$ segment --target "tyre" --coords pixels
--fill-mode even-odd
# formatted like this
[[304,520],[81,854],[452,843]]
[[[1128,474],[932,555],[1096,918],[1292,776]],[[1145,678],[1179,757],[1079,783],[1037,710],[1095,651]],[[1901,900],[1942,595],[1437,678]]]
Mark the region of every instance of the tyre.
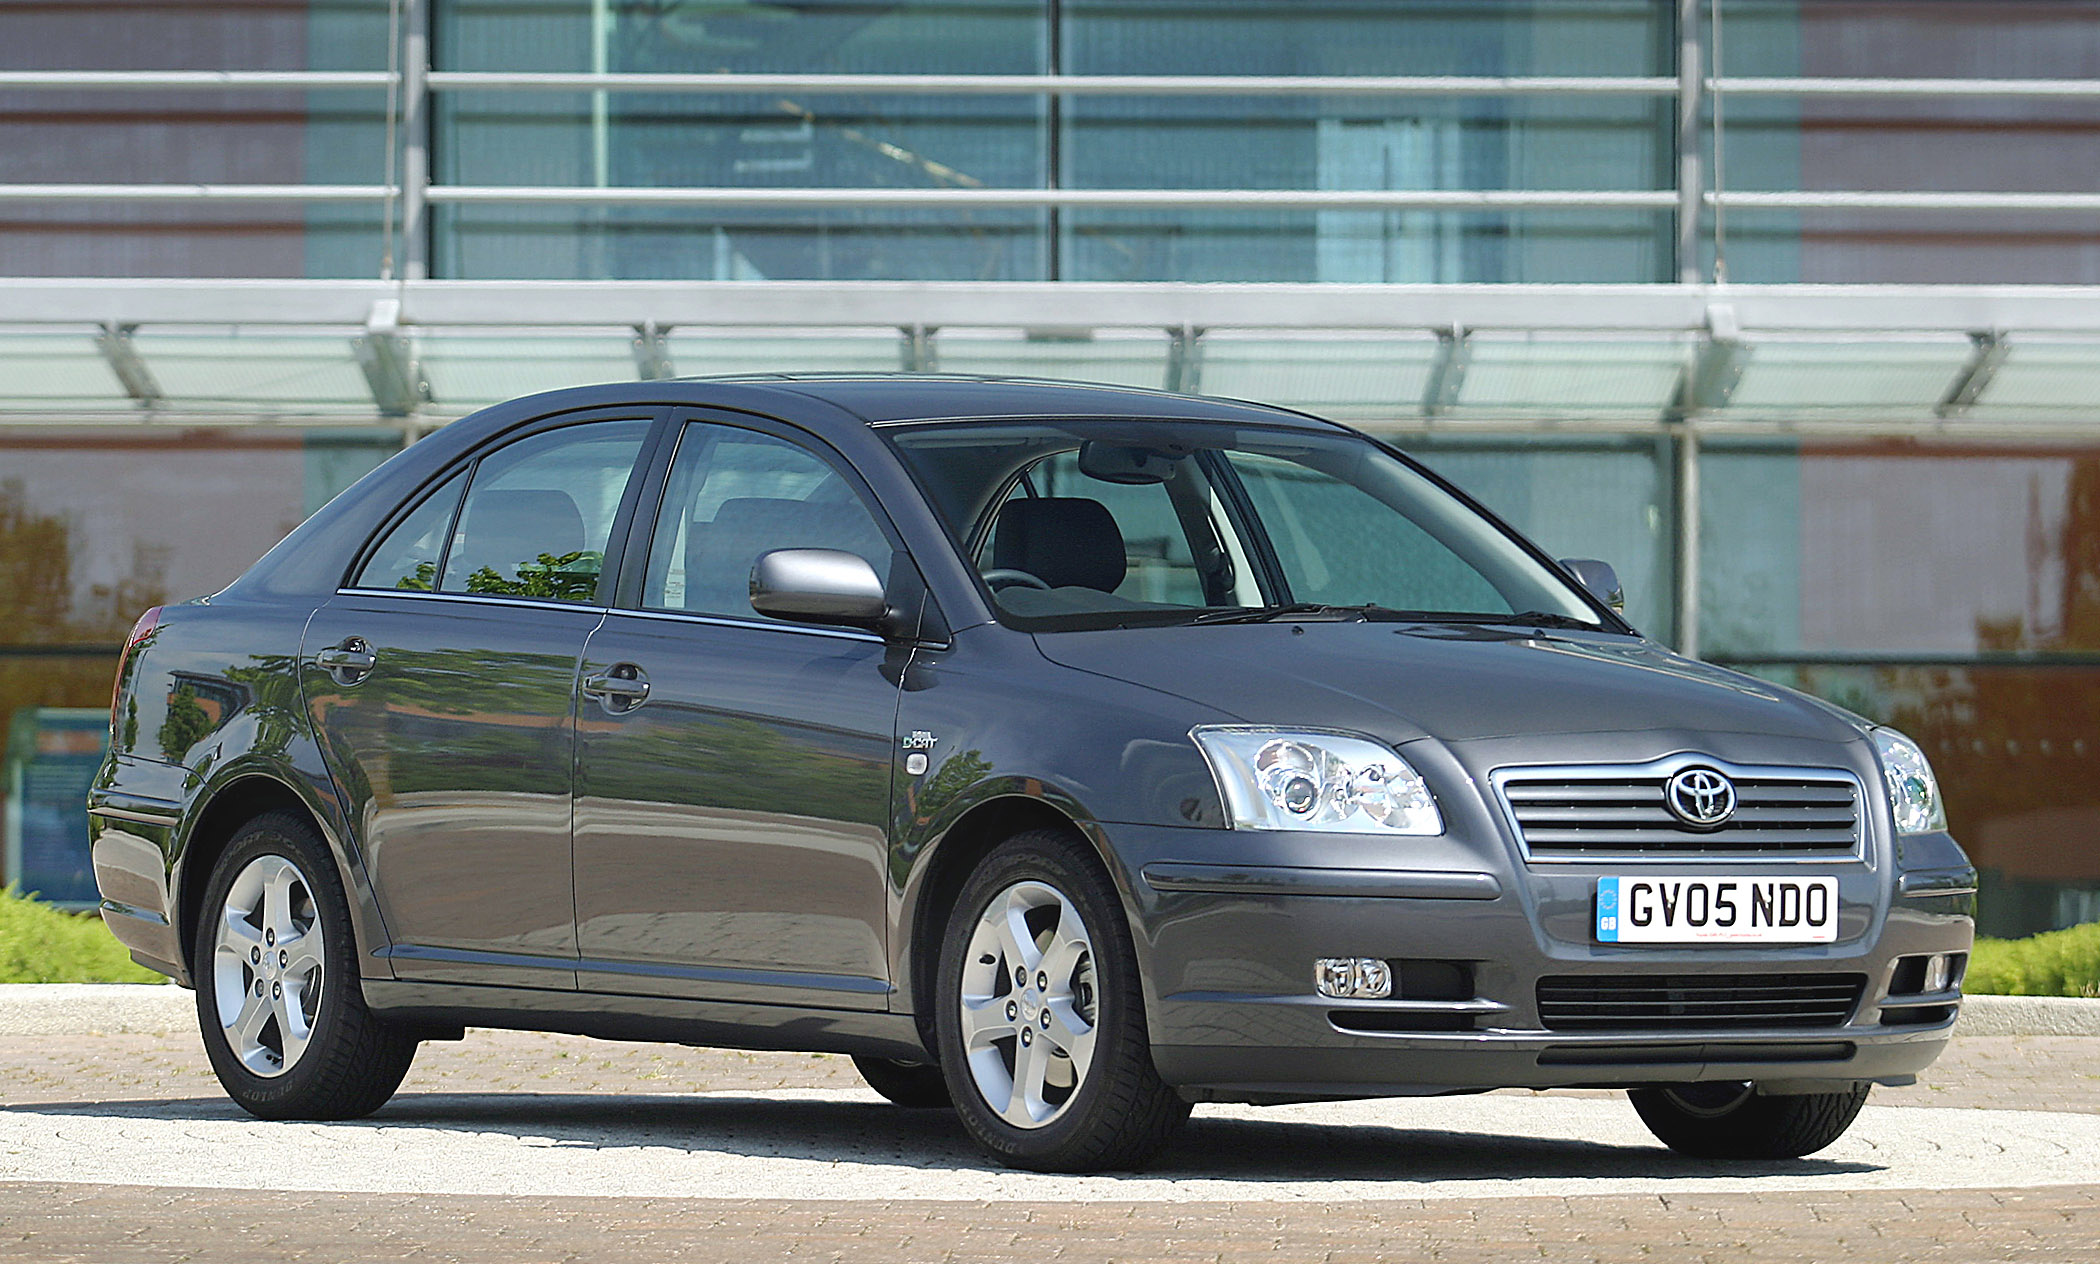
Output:
[[348,906],[330,851],[308,823],[288,813],[270,813],[243,825],[214,866],[207,886],[192,961],[202,1038],[217,1077],[230,1097],[247,1112],[264,1119],[346,1119],[368,1115],[389,1100],[409,1068],[417,1043],[412,1034],[369,1013],[361,996]]
[[1033,1170],[1071,1172],[1137,1168],[1159,1151],[1189,1112],[1189,1105],[1160,1080],[1151,1058],[1136,958],[1118,897],[1087,844],[1067,833],[1045,829],[1019,834],[993,850],[965,882],[943,939],[934,1005],[940,1059],[959,1117],[975,1141],[1004,1164]]
[[855,1067],[870,1087],[894,1104],[909,1108],[946,1108],[952,1105],[944,1075],[937,1066],[855,1054],[852,1058]]
[[1761,1096],[1749,1082],[1695,1084],[1630,1090],[1629,1099],[1650,1131],[1670,1148],[1686,1156],[1705,1159],[1768,1160],[1795,1158],[1815,1153],[1836,1141],[1857,1117],[1872,1085],[1860,1081],[1845,1091],[1805,1095]]

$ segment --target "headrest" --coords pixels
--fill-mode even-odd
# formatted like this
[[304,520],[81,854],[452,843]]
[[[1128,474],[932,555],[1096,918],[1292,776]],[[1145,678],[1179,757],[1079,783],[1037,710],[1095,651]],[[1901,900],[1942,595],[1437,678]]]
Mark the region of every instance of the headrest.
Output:
[[721,502],[711,522],[696,523],[689,529],[684,608],[709,613],[748,613],[750,575],[759,555],[778,549],[809,547],[847,550],[867,558],[880,575],[886,571],[889,547],[865,507],[856,499],[822,502],[780,498],[740,497]]
[[993,566],[1028,571],[1054,588],[1077,586],[1111,593],[1123,582],[1128,566],[1124,539],[1110,511],[1101,502],[1087,498],[1039,497],[1008,501],[1000,510],[993,541]]
[[506,579],[515,579],[519,564],[533,562],[541,552],[561,556],[585,548],[583,519],[576,503],[568,493],[551,489],[487,489],[470,495],[447,568],[448,583],[461,581],[486,565]]

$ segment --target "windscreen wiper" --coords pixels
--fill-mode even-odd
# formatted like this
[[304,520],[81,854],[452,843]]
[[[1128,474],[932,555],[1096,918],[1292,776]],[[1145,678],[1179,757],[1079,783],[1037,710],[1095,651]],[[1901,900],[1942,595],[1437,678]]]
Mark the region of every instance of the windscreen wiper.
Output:
[[1529,610],[1505,616],[1492,616],[1483,622],[1498,622],[1543,627],[1598,631],[1605,630],[1601,622],[1582,619],[1555,612]]
[[1470,612],[1410,612],[1404,617],[1424,623],[1521,626],[1596,631],[1606,630],[1601,623],[1581,619],[1556,612],[1528,610],[1510,613]]
[[1188,624],[1258,623],[1282,619],[1481,624],[1496,624],[1601,631],[1603,625],[1555,612],[1532,610],[1512,613],[1423,611],[1396,609],[1375,604],[1343,605],[1305,602],[1264,607],[1206,611],[1187,619]]
[[1338,605],[1309,602],[1299,602],[1265,607],[1209,611],[1196,615],[1187,622],[1194,624],[1253,623],[1289,618],[1305,618],[1340,621],[1367,619],[1376,615],[1398,614],[1376,605]]

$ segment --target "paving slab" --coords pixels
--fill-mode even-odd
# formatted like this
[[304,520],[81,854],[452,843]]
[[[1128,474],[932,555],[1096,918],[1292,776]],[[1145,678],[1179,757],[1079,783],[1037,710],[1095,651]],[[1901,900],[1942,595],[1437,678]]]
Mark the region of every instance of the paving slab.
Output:
[[372,1119],[344,1125],[265,1125],[239,1114],[216,1088],[179,989],[181,1024],[162,1031],[0,1036],[0,1260],[92,1261],[428,1259],[465,1261],[890,1260],[1284,1260],[1853,1261],[2100,1261],[2100,1041],[2078,1036],[1959,1036],[1915,1087],[1877,1090],[1859,1126],[1832,1150],[1800,1162],[1729,1169],[1677,1160],[1648,1139],[1619,1094],[1593,1091],[1266,1109],[1200,1107],[1189,1133],[1149,1172],[1135,1177],[1045,1178],[987,1167],[943,1113],[903,1111],[874,1100],[842,1057],[707,1050],[478,1029],[461,1042],[425,1045],[400,1097]]
[[1779,1191],[1933,1190],[2057,1185],[2100,1180],[2100,1125],[2083,1113],[1869,1106],[1839,1142],[1807,1160],[1731,1164],[1686,1160],[1657,1145],[1625,1100],[1543,1095],[1421,1099],[1273,1107],[1201,1106],[1175,1144],[1144,1173],[1076,1177],[1017,1172],[986,1164],[949,1111],[896,1109],[867,1089],[831,1088],[615,1096],[545,1093],[403,1094],[366,1120],[320,1124],[255,1121],[221,1098],[15,1107],[0,1112],[0,1180],[278,1190],[520,1196],[553,1190],[596,1196],[834,1199],[1080,1201],[1102,1200],[1276,1202]]

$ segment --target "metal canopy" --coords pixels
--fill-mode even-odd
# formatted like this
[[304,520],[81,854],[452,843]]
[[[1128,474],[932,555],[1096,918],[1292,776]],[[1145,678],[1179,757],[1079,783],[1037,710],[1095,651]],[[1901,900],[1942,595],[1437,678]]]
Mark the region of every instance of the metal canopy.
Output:
[[376,425],[442,421],[502,398],[562,385],[643,377],[802,370],[921,370],[1076,378],[1267,399],[1386,429],[1575,427],[1622,430],[1691,425],[1710,430],[2091,435],[2100,429],[2100,289],[2083,287],[1827,286],[360,281],[23,278],[0,288],[0,424],[201,418]]

